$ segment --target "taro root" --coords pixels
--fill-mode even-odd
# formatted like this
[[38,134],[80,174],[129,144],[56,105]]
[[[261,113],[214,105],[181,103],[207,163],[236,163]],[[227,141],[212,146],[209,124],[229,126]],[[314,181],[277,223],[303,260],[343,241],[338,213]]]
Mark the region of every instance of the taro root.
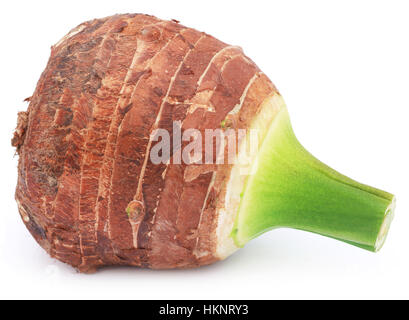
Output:
[[[50,59],[30,100],[27,112],[18,113],[18,125],[12,141],[19,154],[18,175],[16,198],[22,220],[37,242],[52,256],[84,272],[91,272],[104,265],[128,265],[153,268],[185,268],[205,265],[227,257],[251,239],[270,229],[281,227],[290,227],[329,236],[375,252],[383,245],[393,215],[394,195],[356,182],[334,171],[317,160],[299,144],[292,131],[284,101],[273,84],[243,52],[240,47],[230,46],[204,33],[185,27],[174,21],[164,21],[148,15],[126,14],[95,20],[81,24],[52,47]],[[219,133],[221,140],[191,161],[183,161],[186,155],[184,148],[195,142],[197,147],[205,146],[205,142],[184,134],[192,129],[204,138],[207,130]],[[221,143],[230,138],[226,133],[241,131],[245,136],[231,144]],[[155,161],[152,153],[160,142],[173,142],[156,153],[161,161]],[[256,132],[256,148],[247,152],[252,131]],[[159,129],[169,133],[160,137],[156,135]]]

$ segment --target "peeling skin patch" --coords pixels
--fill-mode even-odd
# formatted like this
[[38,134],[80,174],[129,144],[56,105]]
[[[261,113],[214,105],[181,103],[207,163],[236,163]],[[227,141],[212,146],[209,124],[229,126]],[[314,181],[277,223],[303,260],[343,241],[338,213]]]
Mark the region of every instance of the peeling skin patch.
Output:
[[27,130],[28,122],[28,112],[19,112],[18,115],[17,127],[16,127],[12,140],[12,146],[16,147],[18,152],[23,143],[24,143],[25,134]]
[[208,112],[216,112],[215,108],[213,106],[204,104],[199,104],[193,103],[189,108],[187,112],[188,114],[192,114],[194,112],[198,109],[200,108],[206,110]]
[[200,175],[215,171],[216,170],[215,165],[196,165],[192,164],[188,166],[187,167],[184,173],[184,180],[187,182],[191,182],[198,178]]
[[20,200],[16,200],[17,202],[20,214],[24,222],[28,223],[30,220],[30,219],[26,211],[23,207],[19,201]]
[[61,45],[61,44],[77,34],[83,31],[86,27],[85,23],[75,28],[66,35],[59,41],[53,46],[56,47],[57,47]]

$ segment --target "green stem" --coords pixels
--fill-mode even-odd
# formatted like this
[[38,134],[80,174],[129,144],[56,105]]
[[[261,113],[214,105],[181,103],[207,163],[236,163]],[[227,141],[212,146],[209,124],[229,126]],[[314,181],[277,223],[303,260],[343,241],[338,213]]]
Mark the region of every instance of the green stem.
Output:
[[335,171],[318,160],[302,147],[296,138],[291,127],[287,110],[284,105],[275,117],[260,148],[256,172],[248,178],[241,201],[232,236],[237,246],[242,246],[251,239],[271,229],[282,227],[286,227],[308,231],[334,238],[368,250],[375,251],[379,250],[383,244],[393,216],[394,206],[394,196],[386,192],[357,182]]

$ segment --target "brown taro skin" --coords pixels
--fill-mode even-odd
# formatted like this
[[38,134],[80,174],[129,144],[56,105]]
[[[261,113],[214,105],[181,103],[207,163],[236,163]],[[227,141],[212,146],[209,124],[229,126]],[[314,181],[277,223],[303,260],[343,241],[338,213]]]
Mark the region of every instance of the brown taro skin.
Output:
[[[232,128],[247,127],[263,100],[276,90],[271,82],[243,52],[239,47],[229,46],[209,35],[184,26],[175,21],[165,21],[143,14],[124,14],[86,22],[74,29],[51,49],[51,56],[32,96],[27,111],[19,113],[18,124],[12,142],[19,154],[18,181],[15,195],[21,217],[33,237],[51,256],[71,265],[82,272],[91,272],[104,265],[128,265],[153,268],[187,268],[208,264],[220,259],[215,252],[218,208],[222,207],[222,197],[231,166],[168,164],[155,165],[148,160],[151,146],[150,133],[157,128],[172,129],[172,122],[180,119],[183,128],[216,129],[227,116]],[[239,112],[229,114],[237,104]]]

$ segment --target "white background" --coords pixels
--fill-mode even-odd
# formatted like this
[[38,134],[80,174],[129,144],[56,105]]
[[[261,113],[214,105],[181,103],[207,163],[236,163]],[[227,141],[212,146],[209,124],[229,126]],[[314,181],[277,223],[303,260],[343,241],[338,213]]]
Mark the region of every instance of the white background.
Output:
[[[184,299],[209,298],[221,299],[326,298],[409,298],[409,79],[409,6],[407,1],[192,1],[101,1],[0,1],[0,41],[1,143],[0,282],[0,298],[71,298]],[[287,102],[296,134],[305,147],[324,162],[352,178],[394,193],[397,197],[396,217],[385,245],[379,253],[375,254],[332,240],[303,232],[283,229],[270,232],[253,241],[226,261],[194,270],[153,271],[130,268],[109,268],[92,275],[79,274],[70,267],[52,259],[37,245],[20,220],[14,199],[17,160],[10,142],[18,111],[26,108],[23,99],[31,95],[49,56],[51,46],[72,28],[85,20],[126,12],[149,13],[165,19],[175,18],[186,25],[211,34],[228,43],[242,46],[244,50],[274,82]]]

